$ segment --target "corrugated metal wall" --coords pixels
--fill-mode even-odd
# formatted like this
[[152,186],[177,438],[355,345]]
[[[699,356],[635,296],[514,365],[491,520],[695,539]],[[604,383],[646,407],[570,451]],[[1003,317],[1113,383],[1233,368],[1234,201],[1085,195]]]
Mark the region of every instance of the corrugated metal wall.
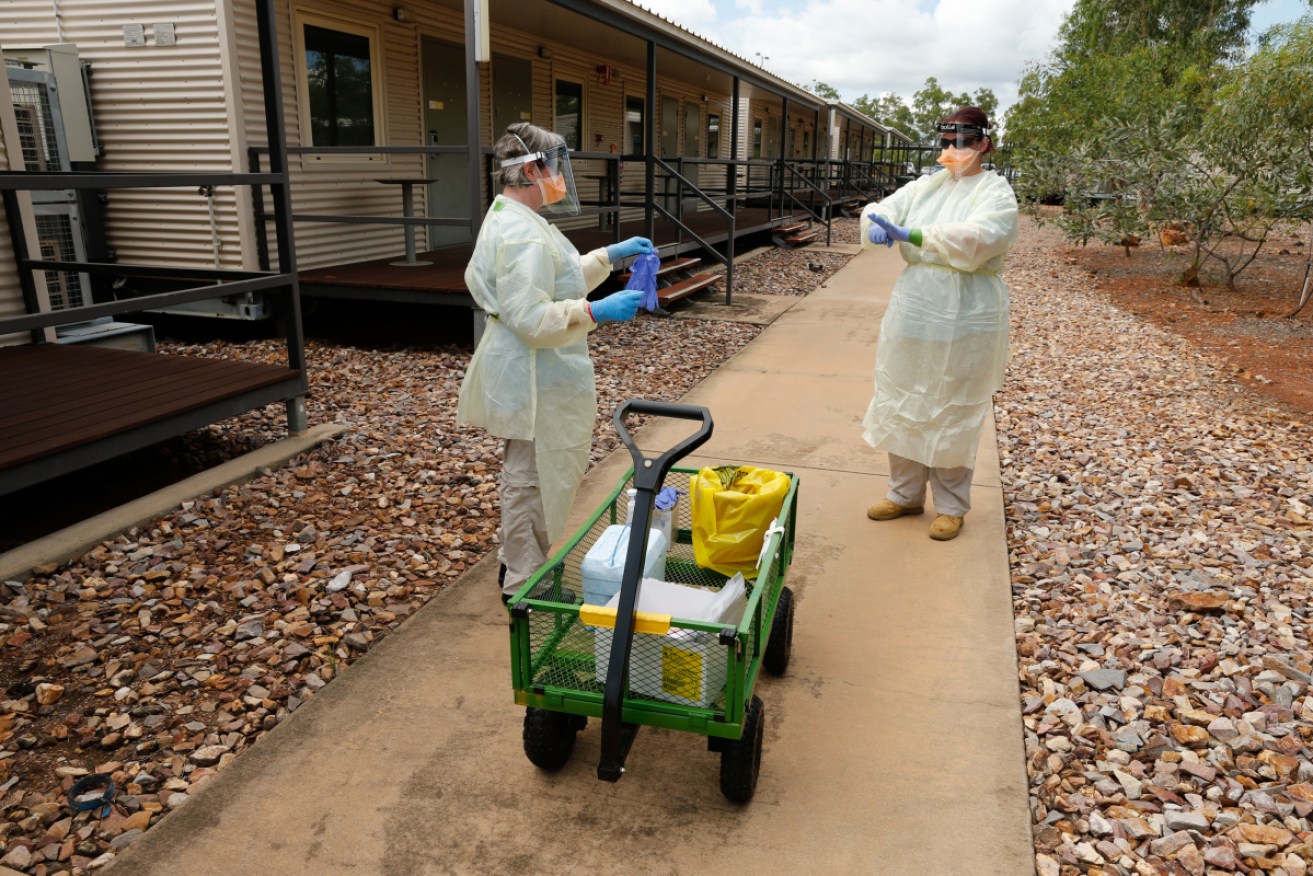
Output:
[[[351,0],[347,2],[296,2],[295,8],[353,24],[377,27],[381,43],[383,145],[421,146],[421,113],[419,67],[419,29],[414,25],[395,22],[390,0]],[[384,161],[325,160],[306,156],[291,157],[293,208],[295,213],[401,216],[400,196],[396,187],[377,184],[374,179],[423,175],[423,156],[391,156]],[[302,223],[296,226],[298,266],[304,268],[369,259],[400,253],[404,245],[401,226]],[[248,145],[266,145],[266,141],[254,0],[233,0],[237,50],[236,54]],[[288,146],[311,145],[303,142],[293,37],[294,19],[293,2],[278,2],[281,79]],[[426,4],[412,4],[407,11],[435,33],[450,33],[449,11]]]
[[[58,0],[63,42],[76,43],[81,58],[92,64],[91,91],[95,122],[104,150],[97,169],[108,171],[226,172],[233,169],[233,139],[221,60],[220,18],[216,0],[134,0],[130,3],[112,3],[101,0]],[[217,227],[212,233],[208,202],[193,189],[138,189],[110,191],[106,217],[109,240],[123,262],[163,263],[202,267],[214,265],[213,238],[217,233],[223,266],[240,267],[239,230],[233,189],[216,191]],[[0,42],[13,46],[37,46],[60,42],[52,0],[6,0]],[[130,24],[144,27],[145,45],[129,46],[123,29]],[[159,24],[174,25],[176,45],[160,45]]]

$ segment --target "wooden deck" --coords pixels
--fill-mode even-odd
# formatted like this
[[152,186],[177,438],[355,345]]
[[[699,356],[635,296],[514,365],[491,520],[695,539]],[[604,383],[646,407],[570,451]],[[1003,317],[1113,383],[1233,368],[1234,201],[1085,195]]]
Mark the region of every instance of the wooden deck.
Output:
[[[417,256],[431,265],[396,266],[400,254],[374,260],[302,271],[299,275],[301,295],[377,301],[455,305],[471,309],[475,306],[464,283],[463,274],[474,248],[469,244],[428,251]],[[664,250],[663,257],[675,254],[699,255],[701,247],[686,234],[681,242],[675,225],[659,219],[655,224],[654,242]],[[723,217],[705,210],[685,216],[685,223],[708,243],[719,244],[728,239]],[[767,209],[741,208],[735,213],[736,235],[766,230],[799,217],[772,219]],[[590,228],[569,230],[564,233],[581,253],[611,244],[616,238],[610,229]],[[645,233],[642,221],[630,221],[621,224],[619,235],[620,240]]]
[[300,371],[273,365],[59,344],[0,347],[0,494],[8,493],[71,470],[98,462],[271,403],[285,401],[306,394],[306,378]]

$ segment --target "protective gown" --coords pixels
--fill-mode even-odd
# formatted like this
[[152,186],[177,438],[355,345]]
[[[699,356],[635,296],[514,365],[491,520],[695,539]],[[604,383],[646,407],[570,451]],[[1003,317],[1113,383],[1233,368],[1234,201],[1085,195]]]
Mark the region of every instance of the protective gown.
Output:
[[1001,386],[1008,358],[1009,306],[1007,289],[1000,276],[1005,254],[1017,236],[1017,202],[1011,186],[997,173],[985,172],[956,179],[951,172],[943,171],[916,179],[881,202],[868,205],[862,211],[861,244],[869,249],[867,215],[876,213],[904,227],[922,229],[922,246],[899,243],[900,252],[907,265],[895,284],[882,324],[877,352],[875,393],[865,416],[863,437],[872,447],[936,468],[973,467],[984,418],[990,413],[992,393]]
[[587,345],[587,334],[596,326],[587,310],[586,293],[607,278],[611,267],[603,248],[581,256],[565,236],[530,208],[499,194],[487,214],[464,278],[473,298],[488,315],[487,327],[466,371],[459,398],[458,423],[478,426],[501,438],[533,441],[548,537],[553,543],[562,536],[569,508],[587,467],[597,408],[594,372]]

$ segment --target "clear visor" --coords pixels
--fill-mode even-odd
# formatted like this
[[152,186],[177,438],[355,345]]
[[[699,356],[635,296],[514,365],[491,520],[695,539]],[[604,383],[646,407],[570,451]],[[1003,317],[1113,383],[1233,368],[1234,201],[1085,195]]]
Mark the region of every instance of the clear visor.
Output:
[[503,168],[524,164],[523,173],[526,185],[537,185],[543,195],[543,210],[552,214],[576,215],[581,211],[570,163],[567,146],[562,145],[548,150],[502,160],[499,165]]

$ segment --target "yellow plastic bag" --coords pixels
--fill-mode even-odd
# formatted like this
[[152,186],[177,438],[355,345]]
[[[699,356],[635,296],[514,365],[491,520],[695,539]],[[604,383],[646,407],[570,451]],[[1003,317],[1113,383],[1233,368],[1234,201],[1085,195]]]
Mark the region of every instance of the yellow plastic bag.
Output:
[[757,574],[757,564],[764,538],[772,520],[779,515],[790,486],[790,478],[784,473],[747,466],[726,466],[715,468],[704,468],[691,477],[692,542],[696,564],[728,576],[741,572],[751,581]]

